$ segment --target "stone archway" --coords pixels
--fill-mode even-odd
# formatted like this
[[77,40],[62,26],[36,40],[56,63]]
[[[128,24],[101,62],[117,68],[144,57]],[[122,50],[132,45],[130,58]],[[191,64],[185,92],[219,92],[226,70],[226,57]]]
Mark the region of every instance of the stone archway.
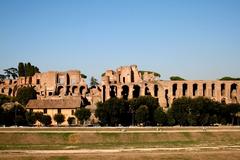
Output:
[[127,85],[123,85],[125,86],[122,86],[122,90],[121,94],[123,98],[123,99],[128,100],[129,92],[129,87]]
[[133,88],[133,98],[138,98],[140,95],[140,86],[138,85],[134,85]]
[[111,98],[113,98],[117,96],[117,87],[113,85],[109,87],[111,88],[110,89],[109,93]]

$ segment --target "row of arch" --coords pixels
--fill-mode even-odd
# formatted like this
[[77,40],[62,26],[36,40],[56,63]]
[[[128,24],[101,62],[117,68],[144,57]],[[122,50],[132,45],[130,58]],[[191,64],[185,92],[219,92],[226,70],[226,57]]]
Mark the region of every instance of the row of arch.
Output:
[[[202,91],[203,92],[199,93],[199,84],[195,83],[192,86],[192,95],[187,95],[189,89],[188,84],[184,83],[183,85],[182,83],[182,89],[181,96],[206,96],[207,94],[207,84],[205,83],[202,84]],[[238,85],[235,83],[234,83],[230,85],[230,92],[229,92],[231,99],[235,91],[237,94],[237,89]],[[222,83],[220,87],[221,96],[226,96],[227,94],[226,88],[226,84],[224,83]],[[176,83],[172,85],[172,96],[177,96],[177,92],[178,88],[179,85]],[[216,86],[213,82],[211,85],[211,92],[209,96],[213,97],[217,96],[215,94],[216,90]]]
[[[131,94],[130,91],[130,90],[128,85],[124,85],[120,88],[121,90],[121,94],[119,94],[118,87],[115,85],[110,85],[108,91],[105,85],[103,85],[102,95],[103,99],[103,101],[104,101],[109,98],[118,97],[118,95],[121,95],[121,97],[127,100],[128,99],[130,94],[133,96],[130,98],[137,98],[141,95],[147,95],[151,95],[155,97],[158,97],[158,92],[159,88],[158,85],[154,85],[154,89],[153,93],[151,93],[149,88],[147,84],[145,84],[144,91],[144,93],[142,94],[141,87],[138,85],[133,85],[133,89]],[[106,97],[106,93],[109,92],[109,97]]]

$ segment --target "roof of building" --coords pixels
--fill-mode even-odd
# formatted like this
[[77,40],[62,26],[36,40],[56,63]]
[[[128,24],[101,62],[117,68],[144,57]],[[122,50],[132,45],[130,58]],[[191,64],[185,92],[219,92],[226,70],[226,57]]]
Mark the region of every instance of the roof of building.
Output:
[[30,100],[27,105],[27,109],[45,109],[43,108],[50,109],[60,109],[58,108],[65,109],[74,109],[78,107],[80,107],[81,101],[81,99],[79,98],[76,98],[72,99],[45,99],[39,100],[41,99],[37,100]]

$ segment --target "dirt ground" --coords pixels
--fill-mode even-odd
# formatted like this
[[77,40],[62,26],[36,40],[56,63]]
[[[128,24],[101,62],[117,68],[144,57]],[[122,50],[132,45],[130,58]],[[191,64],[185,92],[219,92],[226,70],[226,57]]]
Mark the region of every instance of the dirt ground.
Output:
[[164,151],[142,152],[130,152],[108,153],[95,153],[67,154],[33,154],[10,153],[2,154],[1,153],[0,160],[79,160],[77,159],[84,160],[138,160],[156,160],[154,159],[163,160],[217,160],[239,160],[240,158],[240,151],[238,150],[222,150],[218,151],[173,151],[175,152],[168,151]]

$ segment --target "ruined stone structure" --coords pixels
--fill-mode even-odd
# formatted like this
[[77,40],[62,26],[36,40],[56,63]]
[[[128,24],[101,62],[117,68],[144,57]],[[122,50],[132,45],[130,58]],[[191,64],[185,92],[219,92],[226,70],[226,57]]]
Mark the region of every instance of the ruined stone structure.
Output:
[[192,97],[203,96],[207,97],[220,102],[229,103],[238,103],[240,98],[240,81],[222,81],[218,80],[214,81],[195,80],[173,81],[164,81],[159,79],[159,75],[157,73],[146,71],[138,71],[137,65],[130,65],[132,66],[119,67],[116,71],[110,70],[106,71],[102,76],[102,102],[112,97],[116,97],[128,99],[135,98],[146,95],[150,95],[158,99],[160,105],[164,108],[170,107],[174,99],[184,96]]
[[[86,83],[80,72],[76,70],[64,72],[57,72],[51,71],[44,73],[37,73],[31,77],[20,77],[16,80],[6,80],[0,83],[0,94],[3,94],[11,96],[16,96],[18,88],[25,86],[34,86],[37,93],[37,100],[31,100],[27,106],[27,110],[41,111],[52,116],[57,113],[61,113],[65,115],[66,119],[74,115],[75,110],[80,107],[84,100],[89,102],[87,107],[92,111],[92,120],[94,120],[94,112],[96,108],[96,103],[100,101],[105,101],[111,97],[115,97],[127,99],[135,98],[146,95],[150,95],[158,99],[160,106],[166,109],[171,106],[174,99],[184,96],[192,97],[203,96],[210,98],[216,101],[227,103],[239,103],[240,97],[240,81],[223,81],[217,80],[213,81],[195,80],[171,81],[160,80],[160,75],[157,73],[149,71],[139,71],[136,65],[129,66],[122,66],[115,71],[109,70],[102,74],[102,80],[100,85],[89,89]],[[67,124],[66,120],[63,124]]]

